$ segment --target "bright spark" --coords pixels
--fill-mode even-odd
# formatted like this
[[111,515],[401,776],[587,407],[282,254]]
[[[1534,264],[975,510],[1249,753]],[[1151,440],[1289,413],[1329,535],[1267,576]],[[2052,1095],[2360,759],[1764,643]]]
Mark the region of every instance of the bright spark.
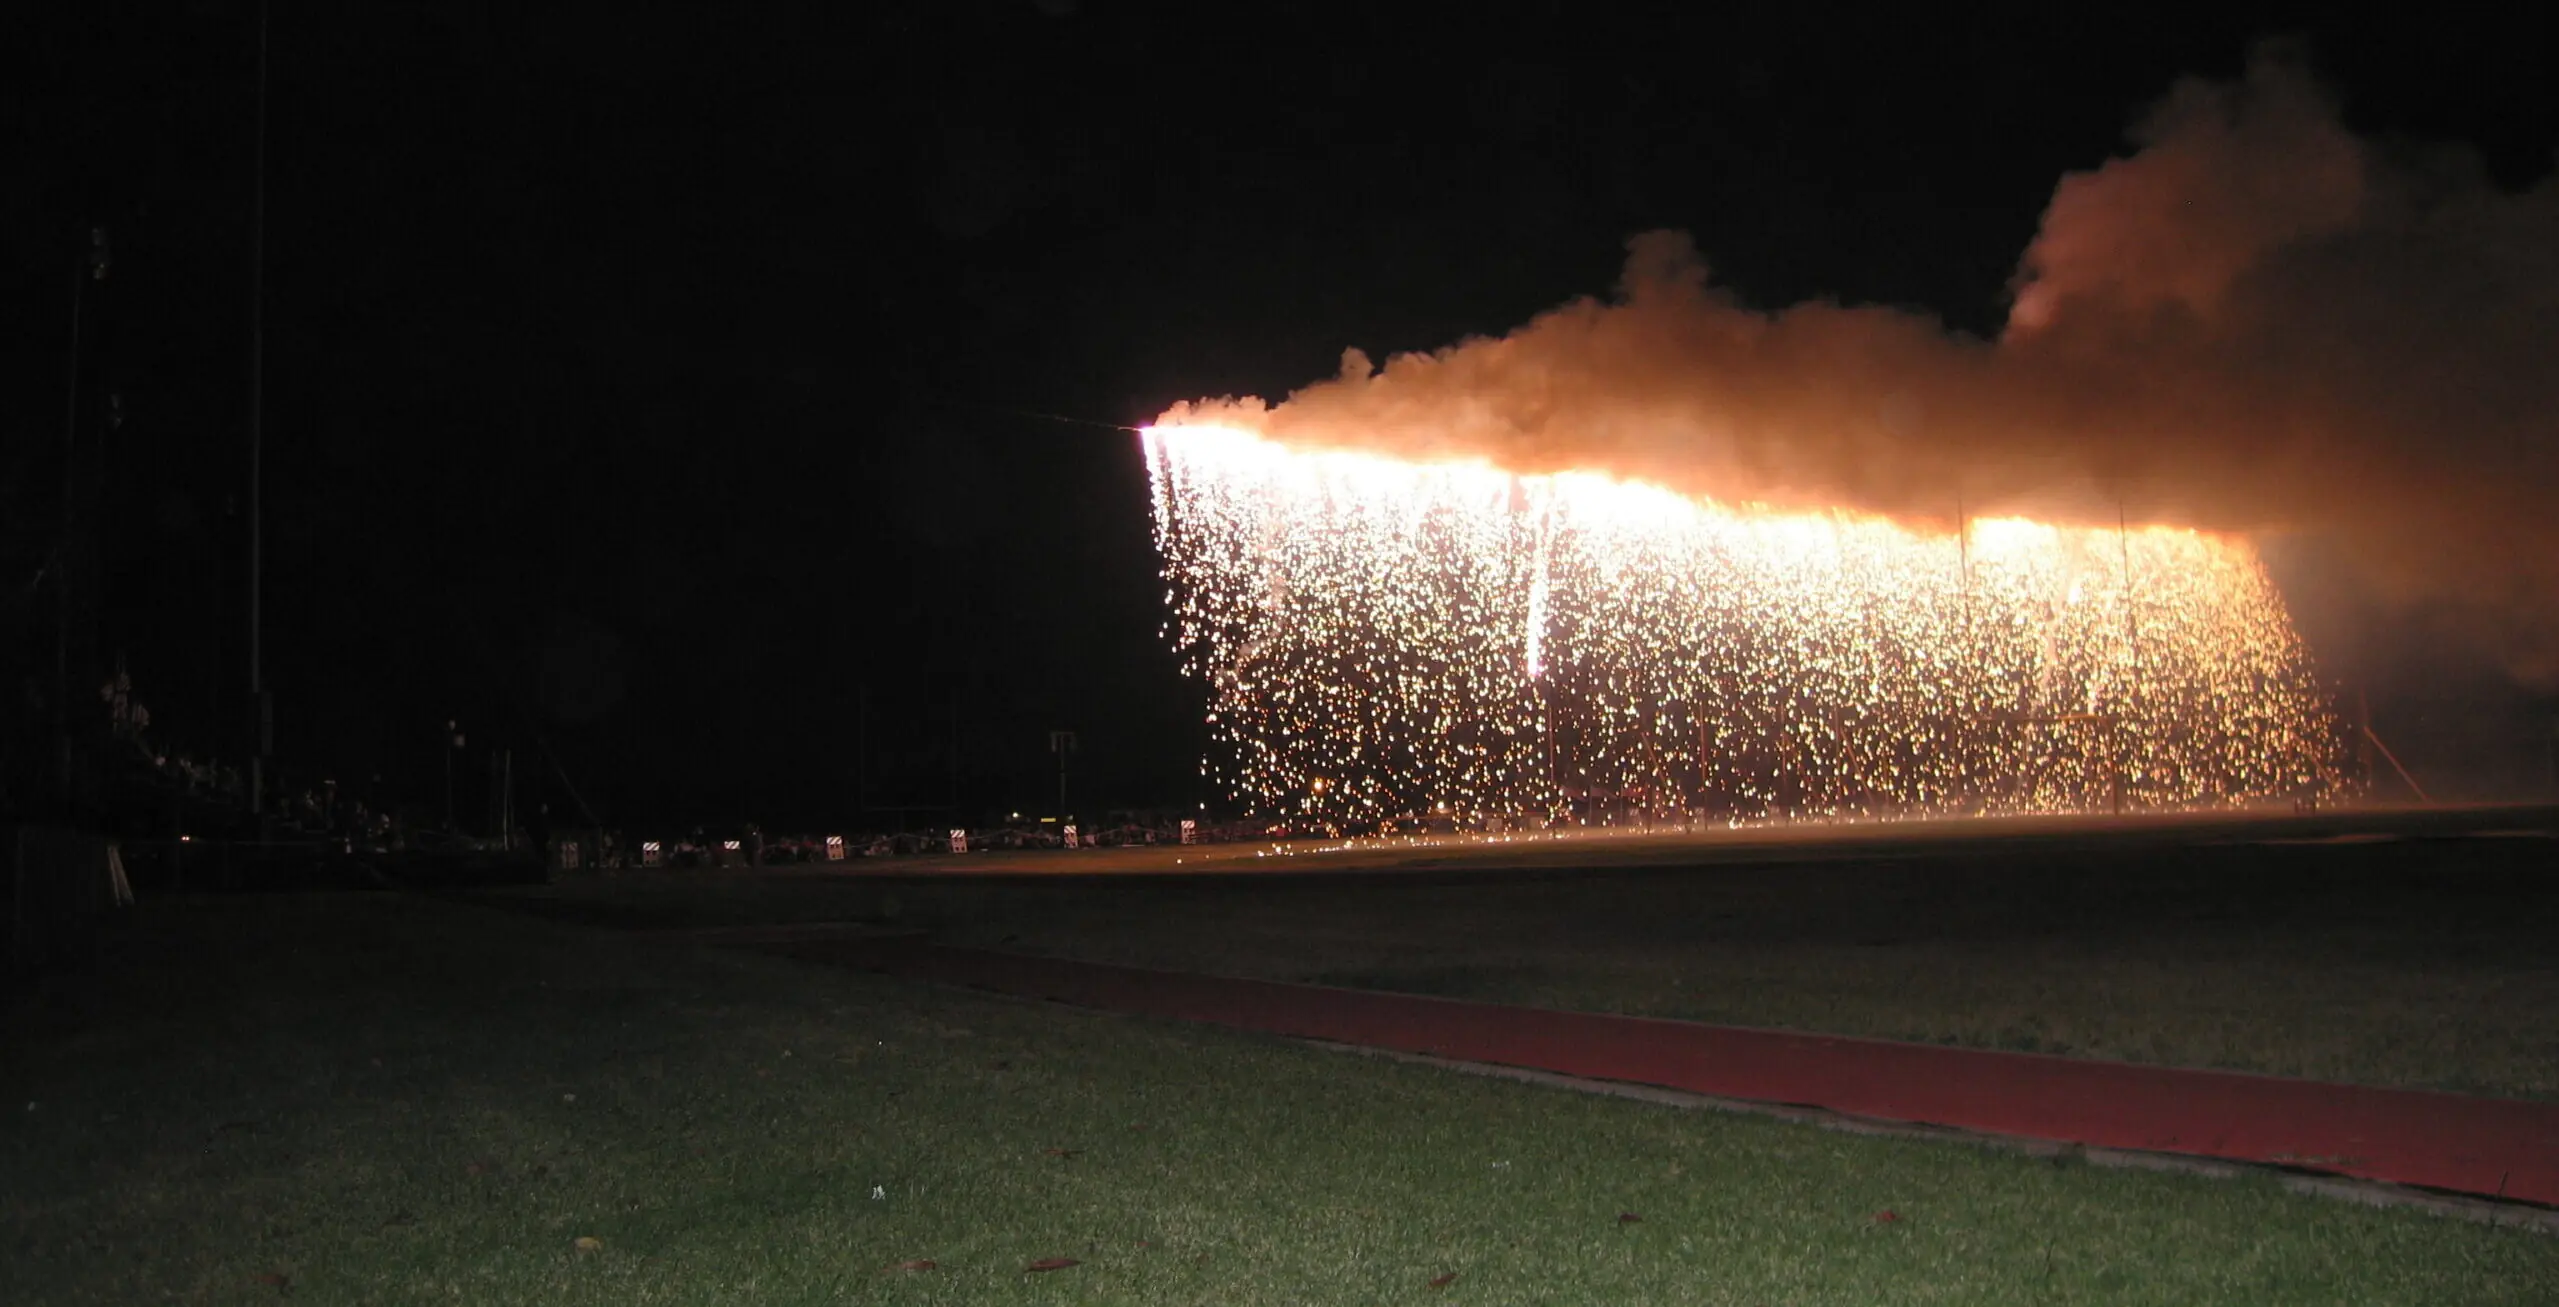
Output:
[[1742,509],[1596,475],[1516,476],[1482,463],[1419,464],[1348,452],[1298,451],[1231,428],[1177,427],[1144,431],[1173,648],[1209,689],[1206,773],[1258,813],[1357,827],[1442,812],[1540,822],[1603,809],[1725,818],[2072,811],[2228,805],[2339,793],[2345,786],[2343,732],[2252,546],[2187,529],[2074,529],[2015,519],[1971,522],[1966,536],[1924,534],[1883,519]]

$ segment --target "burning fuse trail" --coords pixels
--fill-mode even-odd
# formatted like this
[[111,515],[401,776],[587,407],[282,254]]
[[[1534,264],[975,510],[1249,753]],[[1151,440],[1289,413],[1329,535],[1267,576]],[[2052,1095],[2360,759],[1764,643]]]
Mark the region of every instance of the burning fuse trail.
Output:
[[1753,511],[1589,473],[1517,476],[1483,463],[1428,463],[1289,447],[1234,428],[1165,425],[1144,432],[1173,647],[1209,688],[1210,776],[1256,812],[1349,827],[1437,814],[1543,819],[1606,808],[1734,817],[2040,812],[2233,804],[2342,790],[2344,736],[2264,568],[2246,543],[2185,529],[2076,529],[2005,518],[1934,536],[1876,517]]

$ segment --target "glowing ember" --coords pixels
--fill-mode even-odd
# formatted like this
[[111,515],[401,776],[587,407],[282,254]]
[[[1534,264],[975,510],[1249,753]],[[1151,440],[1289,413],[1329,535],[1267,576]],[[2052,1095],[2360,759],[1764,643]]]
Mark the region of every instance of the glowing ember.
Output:
[[1758,816],[2090,810],[2215,805],[2336,793],[2343,788],[2343,734],[2253,548],[2188,530],[2061,528],[2016,520],[1974,522],[1963,535],[1924,535],[1885,520],[1742,510],[1594,475],[1515,476],[1481,464],[1417,464],[1349,453],[1298,451],[1224,427],[1157,427],[1144,432],[1174,647],[1210,688],[1208,774],[1257,811],[1349,826],[1440,814],[1541,818],[1608,811]]

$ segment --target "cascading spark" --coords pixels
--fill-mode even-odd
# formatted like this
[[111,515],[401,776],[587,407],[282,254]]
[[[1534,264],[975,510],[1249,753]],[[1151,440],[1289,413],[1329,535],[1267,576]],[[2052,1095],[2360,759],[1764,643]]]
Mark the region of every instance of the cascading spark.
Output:
[[1254,813],[1349,829],[1451,814],[1543,823],[1648,814],[1725,819],[2058,812],[2227,806],[2337,795],[2349,788],[2344,731],[2256,551],[2247,542],[2174,527],[2084,528],[1996,518],[1935,535],[1880,518],[1739,508],[1591,473],[1518,476],[1482,463],[1415,463],[1351,452],[1293,449],[1238,429],[1182,425],[1144,431],[1171,641],[1187,673],[1208,685],[1206,774]]

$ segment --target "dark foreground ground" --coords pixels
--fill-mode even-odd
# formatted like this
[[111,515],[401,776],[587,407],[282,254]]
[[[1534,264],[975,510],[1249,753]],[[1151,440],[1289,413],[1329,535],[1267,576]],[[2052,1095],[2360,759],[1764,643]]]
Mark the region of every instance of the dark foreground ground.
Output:
[[1135,965],[1537,1005],[2552,1100],[2559,1086],[2559,811],[2509,810],[2324,815],[2276,820],[2144,821],[1796,830],[1689,837],[1328,850],[1303,846],[975,856],[771,874],[712,873],[591,879],[510,895],[513,906],[584,920],[644,927],[862,919],[922,930],[940,942]]
[[[996,999],[712,948],[667,935],[587,929],[454,902],[378,894],[151,903],[110,938],[107,966],[11,1003],[0,1044],[0,1298],[10,1303],[1381,1303],[2543,1303],[2559,1277],[2559,1240],[2400,1210],[2375,1210],[2290,1194],[2272,1183],[2114,1170],[1942,1143],[1872,1138],[1463,1076],[1261,1039]],[[1166,898],[1109,901],[1089,921],[1251,921],[1250,906],[1195,886]],[[1807,938],[1839,911],[1828,894],[1773,915]],[[996,907],[965,900],[919,905],[981,930]],[[1345,891],[1306,889],[1282,921],[1310,921]],[[1027,926],[1073,900],[1022,900],[1001,908]],[[1405,903],[1375,929],[1430,924],[1438,910]]]

